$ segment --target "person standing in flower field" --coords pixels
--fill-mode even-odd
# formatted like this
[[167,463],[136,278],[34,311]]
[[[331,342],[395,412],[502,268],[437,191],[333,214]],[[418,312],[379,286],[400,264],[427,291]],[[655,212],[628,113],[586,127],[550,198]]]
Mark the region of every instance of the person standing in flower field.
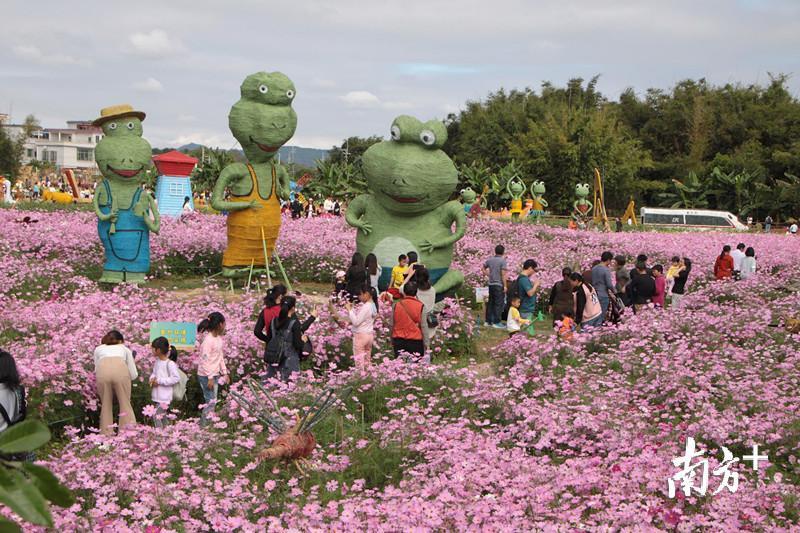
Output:
[[567,311],[574,312],[574,306],[573,287],[570,280],[572,272],[571,268],[566,267],[562,269],[562,279],[554,284],[551,290],[550,294],[548,310],[553,315],[554,325],[561,320],[564,315]]
[[424,304],[416,298],[418,289],[416,282],[410,280],[403,288],[405,296],[395,302],[393,311],[392,332],[391,338],[395,356],[399,357],[403,352],[412,356],[414,362],[421,361],[424,356],[424,344],[422,326]]
[[356,309],[349,300],[345,304],[349,320],[352,327],[353,339],[353,355],[355,364],[357,368],[364,368],[370,365],[372,348],[374,340],[374,331],[375,319],[377,315],[377,309],[373,302],[371,289],[368,284],[363,284],[359,292],[358,299],[360,304]]
[[[429,363],[431,359],[429,351],[432,337],[436,330],[438,323],[432,325],[430,317],[434,311],[434,307],[436,303],[436,291],[430,281],[430,274],[427,268],[418,264],[418,268],[414,271],[413,280],[417,285],[417,293],[416,298],[423,303],[423,312],[421,320],[421,324],[423,336],[424,352],[423,362]],[[400,288],[400,292],[405,296],[405,288],[410,280],[404,283]]]
[[604,251],[601,255],[600,262],[591,269],[591,284],[597,293],[601,306],[601,314],[602,318],[600,322],[602,324],[607,313],[611,297],[615,297],[614,286],[609,267],[614,257],[610,251]]
[[666,284],[665,291],[667,295],[671,293],[675,278],[680,270],[681,266],[681,261],[679,256],[673,256],[671,259],[671,264],[667,271],[666,276]]
[[521,317],[519,310],[521,299],[519,295],[514,295],[509,300],[509,308],[507,320],[507,330],[510,337],[519,332],[522,328],[530,325],[531,321]]
[[482,271],[483,275],[488,277],[488,283],[489,295],[486,310],[486,324],[491,327],[498,328],[502,328],[501,321],[501,317],[505,304],[505,293],[507,289],[507,281],[508,267],[505,258],[503,257],[505,250],[503,245],[497,245],[495,248],[495,255],[486,260],[483,266]]
[[103,338],[100,345],[94,350],[94,360],[96,375],[97,391],[101,401],[100,424],[100,430],[105,435],[113,435],[113,406],[115,397],[119,407],[119,428],[136,424],[136,418],[130,402],[132,381],[139,377],[132,351],[124,345],[124,338],[118,330],[111,330]]
[[576,322],[580,324],[582,328],[600,326],[603,317],[600,303],[596,292],[592,286],[584,281],[584,276],[578,272],[572,272],[571,277],[574,292],[575,306],[575,316]]
[[764,229],[765,233],[770,233],[773,222],[772,216],[768,215],[766,216],[764,223]]
[[173,398],[174,386],[180,382],[180,375],[175,359],[177,359],[177,351],[174,346],[170,346],[168,341],[164,336],[154,339],[151,345],[156,360],[151,373],[149,381],[152,388],[151,398],[157,409],[154,418],[154,425],[158,428],[164,427],[170,404]]
[[521,317],[528,320],[532,320],[536,308],[537,298],[536,294],[540,286],[540,282],[537,278],[533,283],[530,278],[535,272],[538,265],[534,259],[527,259],[523,264],[522,270],[516,281],[518,288],[518,292],[521,299],[521,304],[519,309]]
[[732,277],[734,268],[734,262],[730,252],[731,252],[731,247],[726,244],[723,248],[721,253],[715,261],[713,272],[716,280],[724,280]]
[[204,398],[205,406],[202,411],[200,422],[201,427],[207,426],[209,421],[209,414],[214,410],[218,394],[218,387],[228,374],[224,356],[224,343],[223,338],[226,327],[224,316],[218,312],[212,312],[207,318],[202,320],[196,329],[200,333],[206,333],[200,347],[200,359],[198,367],[198,379]]
[[680,260],[679,267],[672,287],[671,304],[671,308],[680,308],[682,298],[685,293],[685,289],[689,274],[691,270],[692,264],[691,260],[685,257]]
[[655,289],[652,298],[652,302],[656,307],[661,308],[665,307],[666,285],[666,279],[665,279],[662,265],[656,263],[651,270],[654,281]]
[[651,302],[656,290],[655,281],[652,275],[652,271],[648,269],[645,262],[639,261],[636,267],[637,275],[633,276],[630,285],[630,292],[633,305],[634,313],[638,312],[642,307]]

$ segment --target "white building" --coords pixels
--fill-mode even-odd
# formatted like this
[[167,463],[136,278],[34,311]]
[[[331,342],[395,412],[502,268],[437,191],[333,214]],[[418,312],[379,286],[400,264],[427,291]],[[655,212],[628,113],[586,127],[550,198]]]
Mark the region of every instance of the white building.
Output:
[[[94,157],[94,148],[103,136],[102,129],[91,125],[91,121],[67,121],[67,128],[42,128],[34,130],[25,142],[22,163],[27,164],[35,160],[53,163],[58,169],[97,169]],[[12,138],[17,138],[24,133],[24,126],[17,124],[2,124]]]

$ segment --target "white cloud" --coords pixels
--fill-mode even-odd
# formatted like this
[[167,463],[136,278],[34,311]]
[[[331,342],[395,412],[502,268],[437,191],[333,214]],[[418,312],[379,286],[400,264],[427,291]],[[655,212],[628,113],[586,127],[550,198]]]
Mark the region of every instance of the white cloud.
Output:
[[380,103],[379,97],[367,91],[351,91],[339,98],[350,107],[361,108],[368,108],[377,107]]
[[163,92],[163,86],[161,82],[154,78],[150,77],[145,80],[134,84],[134,88],[139,91],[144,92]]
[[398,110],[409,109],[414,107],[411,103],[402,101],[383,101],[371,92],[365,91],[351,91],[339,98],[350,107],[363,109],[376,108],[381,108],[391,110]]
[[79,59],[69,55],[61,54],[46,54],[35,45],[17,45],[12,48],[14,54],[18,57],[25,60],[45,65],[70,65],[87,67],[91,66],[91,62],[84,59]]
[[336,82],[332,80],[328,79],[320,78],[315,78],[311,81],[311,85],[318,88],[327,89],[336,88]]
[[129,36],[129,41],[133,47],[134,52],[145,57],[150,57],[154,58],[171,55],[183,52],[187,49],[180,40],[167,34],[164,30],[158,29],[154,29],[149,32],[143,32],[135,33]]

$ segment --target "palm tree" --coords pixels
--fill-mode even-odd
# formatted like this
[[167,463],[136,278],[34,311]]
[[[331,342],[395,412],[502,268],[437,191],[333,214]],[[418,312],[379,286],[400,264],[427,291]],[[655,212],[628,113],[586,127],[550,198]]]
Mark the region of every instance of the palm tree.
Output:
[[672,179],[673,191],[665,192],[658,195],[671,208],[681,208],[692,209],[708,207],[708,202],[706,186],[694,171],[690,171],[686,179],[682,181],[676,179]]

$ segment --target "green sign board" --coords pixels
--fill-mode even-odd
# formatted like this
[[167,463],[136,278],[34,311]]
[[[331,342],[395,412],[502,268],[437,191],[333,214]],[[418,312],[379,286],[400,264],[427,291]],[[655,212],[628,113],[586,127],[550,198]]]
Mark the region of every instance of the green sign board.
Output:
[[177,348],[189,348],[194,347],[196,339],[197,329],[196,324],[192,322],[152,322],[150,329],[150,341],[162,336],[168,339],[169,343]]

